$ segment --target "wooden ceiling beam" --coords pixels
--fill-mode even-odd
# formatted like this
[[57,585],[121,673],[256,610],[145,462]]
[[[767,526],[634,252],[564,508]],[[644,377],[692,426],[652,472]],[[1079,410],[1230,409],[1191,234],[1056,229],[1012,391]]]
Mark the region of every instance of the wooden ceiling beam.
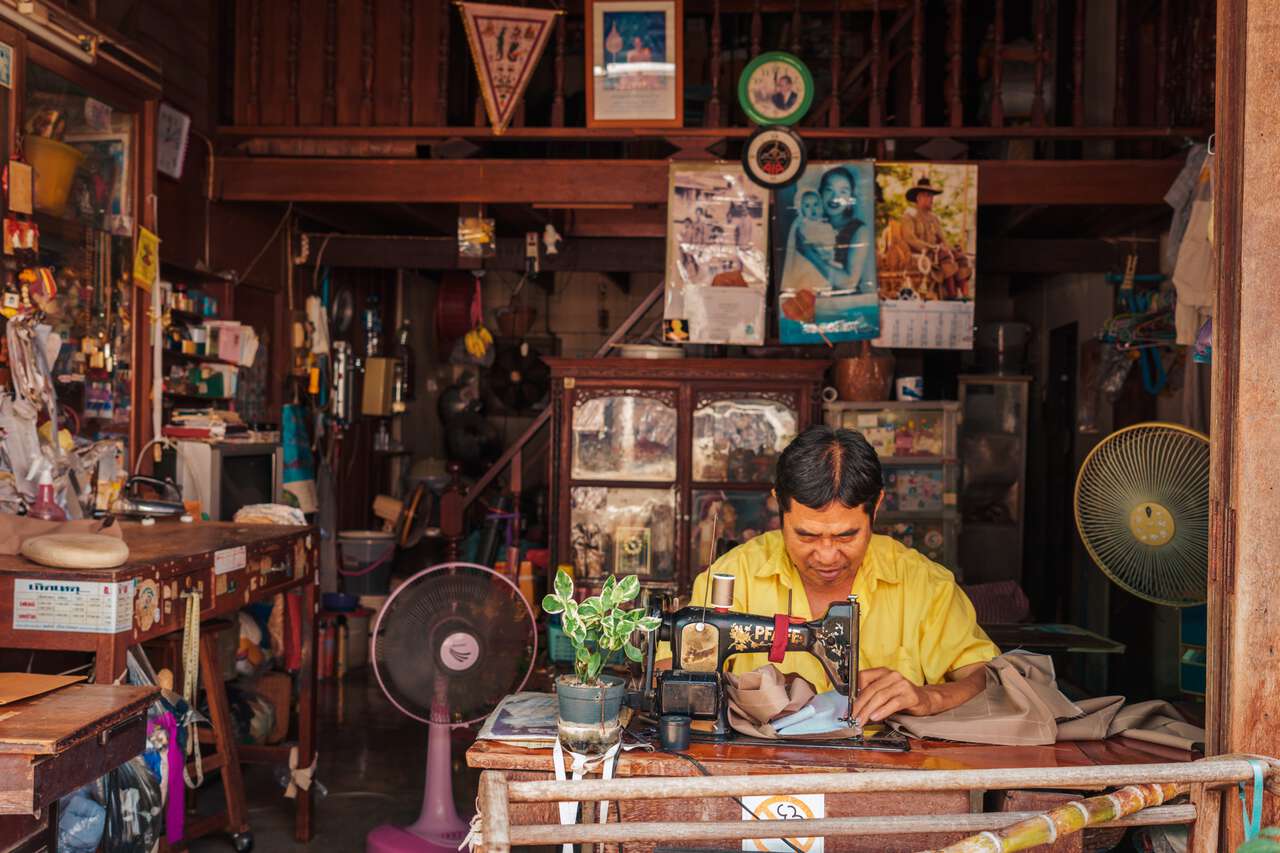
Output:
[[[1102,239],[997,239],[979,241],[977,264],[979,274],[1020,274],[1101,273],[1118,271],[1122,249]],[[337,235],[328,238],[324,258],[325,265],[336,267],[425,269],[438,270],[461,268],[455,238]],[[543,272],[663,273],[665,261],[665,239],[649,237],[570,237],[564,241],[558,254],[541,256],[541,268]],[[498,238],[495,256],[484,260],[480,267],[491,270],[524,271],[524,241],[520,238]],[[1154,243],[1138,243],[1141,269],[1155,268],[1157,247]],[[312,244],[323,238],[313,234]]]
[[[296,202],[477,203],[500,204],[666,204],[668,184],[668,161],[656,160],[294,160],[285,158],[222,157],[217,160],[218,197],[225,201]],[[984,205],[1160,205],[1166,190],[1182,166],[1180,160],[1127,160],[1123,161],[984,161],[979,163],[978,202]]]
[[[443,270],[465,268],[459,259],[456,238],[332,235],[326,244],[324,262],[326,266],[340,267]],[[557,254],[540,256],[541,272],[662,273],[665,260],[665,240],[650,238],[578,238],[565,240]],[[523,271],[525,267],[525,244],[523,238],[498,238],[495,256],[465,267],[504,271]],[[314,234],[309,237],[314,246],[323,236]]]

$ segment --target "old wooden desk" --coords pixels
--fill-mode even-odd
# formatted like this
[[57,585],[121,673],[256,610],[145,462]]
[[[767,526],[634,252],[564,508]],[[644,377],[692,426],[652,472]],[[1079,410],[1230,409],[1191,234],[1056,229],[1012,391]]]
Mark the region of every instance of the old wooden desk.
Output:
[[[784,745],[769,746],[693,743],[687,753],[714,775],[893,769],[941,770],[1127,764],[1191,760],[1197,755],[1122,738],[1103,741],[1071,742],[1039,747],[1001,747],[933,741],[912,741],[910,753],[886,753]],[[825,817],[842,817],[877,815],[970,813],[972,792],[935,792],[840,794],[825,796]],[[609,811],[623,821],[665,821],[675,826],[689,820],[738,820],[742,809],[728,798],[697,801],[636,801],[616,803]],[[467,752],[468,765],[474,768],[500,770],[513,779],[554,779],[550,749],[533,750],[487,741],[477,741]],[[830,853],[853,851],[914,851],[950,843],[968,833],[949,835],[906,835],[827,838],[824,849]],[[699,773],[689,762],[668,753],[632,751],[620,757],[614,776],[691,776]],[[559,823],[556,804],[511,804],[512,824]],[[1056,853],[1081,850],[1078,833],[1050,849]],[[1016,801],[1017,808],[1038,808],[1033,798],[1024,795]],[[717,845],[722,849],[741,849],[740,842]],[[626,845],[627,852],[651,849],[641,845]],[[682,846],[675,830],[669,848]],[[698,841],[694,846],[704,849],[716,846]]]
[[0,707],[0,850],[29,840],[38,847],[47,831],[56,831],[57,800],[143,752],[146,733],[146,710],[157,690],[150,687],[76,684]]
[[[163,521],[151,526],[122,521],[123,534],[131,552],[129,562],[117,568],[96,570],[69,570],[41,567],[19,556],[0,556],[0,647],[95,652],[95,680],[100,684],[112,684],[125,670],[127,648],[183,629],[187,593],[199,593],[201,619],[231,616],[244,606],[298,588],[301,593],[302,663],[299,675],[298,767],[310,767],[315,756],[315,617],[317,606],[318,535],[314,528],[218,522]],[[291,745],[242,747],[241,760],[288,765]],[[295,829],[297,839],[308,842],[313,834],[311,792],[298,793]]]

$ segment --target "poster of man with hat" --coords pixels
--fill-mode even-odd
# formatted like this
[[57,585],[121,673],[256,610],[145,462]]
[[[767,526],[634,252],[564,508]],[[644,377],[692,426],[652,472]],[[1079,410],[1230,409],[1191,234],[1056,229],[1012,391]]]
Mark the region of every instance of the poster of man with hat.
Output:
[[876,163],[877,276],[881,308],[881,333],[876,343],[883,346],[971,349],[976,262],[977,167],[969,164]]

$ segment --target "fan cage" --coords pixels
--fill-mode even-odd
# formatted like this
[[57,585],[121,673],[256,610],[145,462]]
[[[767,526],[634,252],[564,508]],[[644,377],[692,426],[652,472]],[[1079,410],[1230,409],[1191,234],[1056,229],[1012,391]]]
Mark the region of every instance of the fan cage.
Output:
[[[387,699],[403,714],[420,722],[464,726],[483,721],[506,694],[521,691],[529,679],[537,653],[537,628],[530,604],[510,579],[485,566],[467,562],[448,562],[429,567],[414,574],[395,589],[380,610],[372,632],[370,658],[376,680]],[[497,601],[493,589],[519,603],[515,619],[528,630],[516,628],[503,631],[496,625],[482,637],[483,641],[517,641],[516,633],[524,633],[528,646],[518,650],[514,649],[504,653],[511,656],[528,650],[522,667],[517,663],[517,676],[502,685],[502,696],[494,692],[475,712],[460,715],[451,712],[448,719],[433,719],[430,708],[432,701],[419,697],[417,701],[407,692],[385,660],[388,630],[395,627],[391,621],[401,618],[394,615],[405,607],[422,607],[422,584],[431,582],[430,576],[445,578],[450,575],[480,577],[494,586],[486,599]],[[418,663],[429,672],[434,666],[435,652],[424,640]],[[446,690],[461,684],[465,690],[468,673],[447,679]],[[478,666],[487,675],[493,675],[493,668],[484,668],[483,663]],[[432,679],[429,673],[423,680]]]
[[[1075,521],[1082,541],[1093,562],[1117,585],[1142,599],[1167,606],[1184,607],[1204,603],[1207,594],[1209,437],[1179,424],[1148,422],[1129,426],[1107,436],[1090,451],[1077,475],[1074,498]],[[1147,501],[1159,504],[1171,513],[1175,531],[1166,546],[1148,546],[1136,540],[1128,525],[1131,511]]]

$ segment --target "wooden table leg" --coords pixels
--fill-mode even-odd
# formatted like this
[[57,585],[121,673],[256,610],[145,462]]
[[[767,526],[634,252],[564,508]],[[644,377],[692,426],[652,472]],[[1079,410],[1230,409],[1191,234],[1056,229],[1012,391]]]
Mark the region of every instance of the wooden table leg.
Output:
[[95,683],[107,685],[116,683],[126,671],[127,653],[129,632],[122,632],[117,634],[101,635],[98,640],[95,655]]
[[1213,789],[1203,784],[1191,785],[1190,797],[1197,810],[1195,822],[1191,825],[1188,849],[1189,853],[1214,853],[1220,849],[1219,840],[1223,795],[1223,790]]
[[202,634],[200,641],[200,677],[205,690],[216,746],[221,762],[220,772],[227,809],[227,831],[234,836],[248,832],[247,809],[245,801],[244,784],[232,719],[217,653],[217,634]]
[[[303,605],[301,609],[302,627],[301,666],[299,672],[298,768],[311,767],[316,755],[316,666],[318,594],[318,573],[314,581],[302,587]],[[308,843],[314,835],[313,817],[314,799],[313,791],[309,787],[307,791],[298,790],[295,820],[295,837],[299,842]]]

